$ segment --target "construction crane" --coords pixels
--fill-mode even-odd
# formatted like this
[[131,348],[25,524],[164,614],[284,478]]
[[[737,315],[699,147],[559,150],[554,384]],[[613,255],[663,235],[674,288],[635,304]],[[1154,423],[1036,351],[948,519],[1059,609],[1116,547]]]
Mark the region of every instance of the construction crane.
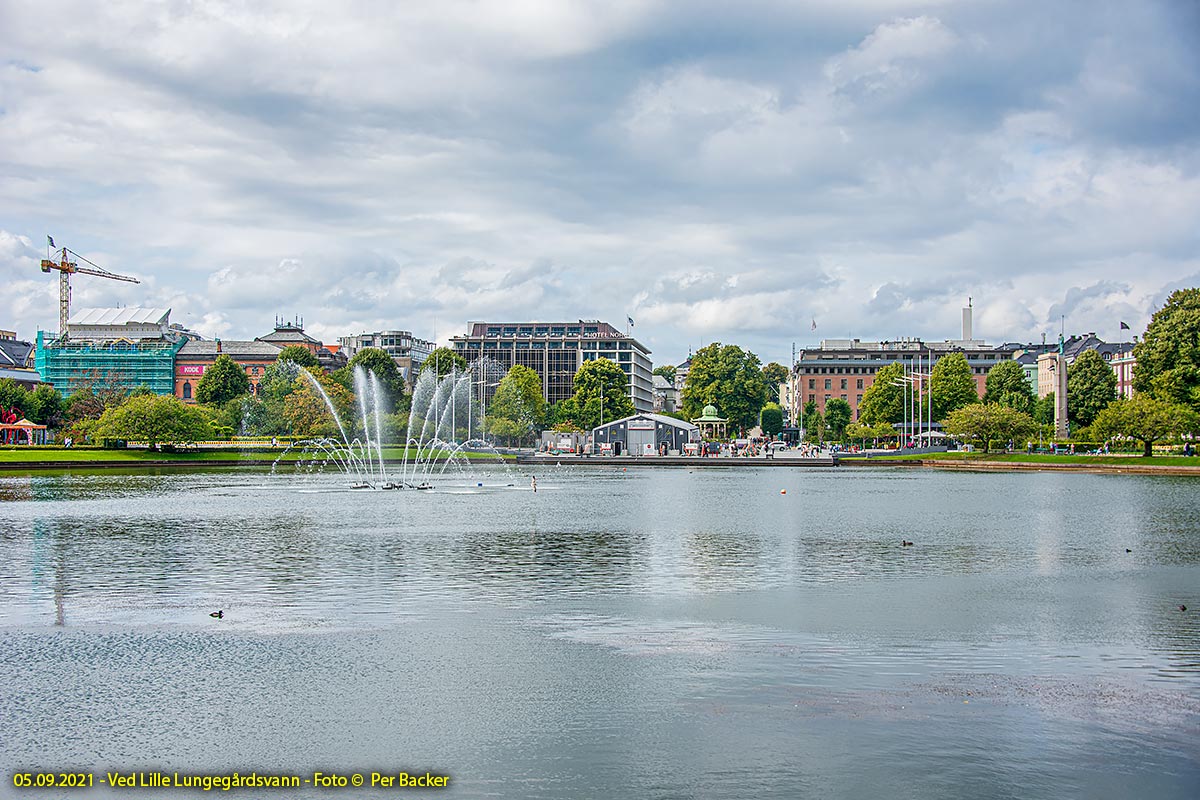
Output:
[[[42,272],[48,273],[52,270],[59,270],[59,337],[65,339],[67,335],[67,325],[70,314],[71,291],[70,276],[73,273],[87,274],[125,282],[140,283],[138,279],[128,276],[112,273],[102,268],[66,247],[62,247],[53,252],[59,260],[43,259],[40,266]],[[76,261],[70,260],[69,256],[74,256],[92,267],[80,267]],[[55,247],[53,239],[47,236],[48,246]]]

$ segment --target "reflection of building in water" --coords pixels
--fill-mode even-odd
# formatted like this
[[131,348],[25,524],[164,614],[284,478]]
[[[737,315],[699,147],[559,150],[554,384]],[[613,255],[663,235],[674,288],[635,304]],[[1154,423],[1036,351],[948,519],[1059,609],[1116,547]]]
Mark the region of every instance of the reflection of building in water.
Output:
[[32,480],[29,476],[18,476],[11,478],[6,478],[0,485],[0,501],[21,501],[34,499]]
[[55,563],[55,576],[54,587],[55,609],[56,614],[55,623],[58,627],[65,625],[65,565],[63,556],[60,552],[56,554]]
[[[69,586],[67,564],[69,541],[55,525],[42,520],[35,520],[33,524],[30,575],[34,597],[43,599],[48,595],[53,597],[55,612],[55,626],[65,626],[65,609]],[[37,500],[32,490],[28,499]]]

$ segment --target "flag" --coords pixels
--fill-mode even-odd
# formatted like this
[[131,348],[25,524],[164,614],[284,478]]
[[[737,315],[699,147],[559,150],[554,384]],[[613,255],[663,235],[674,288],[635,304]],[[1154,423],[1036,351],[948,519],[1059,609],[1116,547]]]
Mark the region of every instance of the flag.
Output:
[[1130,330],[1130,327],[1126,322],[1122,321],[1120,323],[1120,329],[1123,330]]
[[51,236],[47,235],[48,246],[51,248],[56,248],[54,241]]
[[811,330],[816,330],[817,328],[817,324],[815,320],[815,318],[813,318],[811,324]]
[[631,318],[633,317],[627,317],[627,320],[629,327],[634,327],[635,324],[633,319]]

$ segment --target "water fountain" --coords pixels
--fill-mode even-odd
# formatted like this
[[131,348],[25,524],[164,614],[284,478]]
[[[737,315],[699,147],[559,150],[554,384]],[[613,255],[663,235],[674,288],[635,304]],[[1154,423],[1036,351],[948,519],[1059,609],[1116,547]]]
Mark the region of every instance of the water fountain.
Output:
[[454,370],[440,378],[432,371],[421,372],[414,387],[404,450],[398,475],[390,474],[384,458],[384,410],[386,399],[377,376],[357,366],[353,375],[358,415],[357,420],[343,420],[322,384],[307,369],[298,371],[324,403],[336,425],[339,436],[308,439],[295,442],[281,454],[280,459],[289,451],[299,448],[313,455],[301,459],[297,467],[312,469],[332,465],[350,479],[351,489],[430,489],[434,480],[452,466],[462,468],[468,463],[468,452],[488,452],[503,462],[498,452],[478,434],[482,433],[481,405],[476,402],[474,390],[496,385],[488,382],[494,369],[485,360],[466,371]]

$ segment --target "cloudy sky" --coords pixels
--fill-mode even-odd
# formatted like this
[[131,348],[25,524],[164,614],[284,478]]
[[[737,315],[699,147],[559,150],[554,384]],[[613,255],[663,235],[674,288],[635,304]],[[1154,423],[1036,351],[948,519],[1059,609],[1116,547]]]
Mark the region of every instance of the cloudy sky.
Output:
[[0,325],[26,337],[57,326],[56,281],[38,270],[47,234],[110,270],[137,276],[141,285],[77,276],[74,305],[169,305],[173,318],[209,336],[246,339],[268,332],[276,314],[303,315],[310,332],[325,339],[379,328],[403,328],[444,341],[474,320],[606,319],[622,327],[628,315],[657,363],[677,362],[710,341],[741,343],[767,360],[787,361],[791,346],[829,337],[956,337],[961,305],[974,297],[976,335],[992,341],[1034,340],[1059,326],[1116,340],[1121,319],[1140,331],[1171,288],[1200,285],[1200,5],[1193,0],[1120,2],[830,0],[728,3],[601,0],[256,2],[76,2],[0,3]]

